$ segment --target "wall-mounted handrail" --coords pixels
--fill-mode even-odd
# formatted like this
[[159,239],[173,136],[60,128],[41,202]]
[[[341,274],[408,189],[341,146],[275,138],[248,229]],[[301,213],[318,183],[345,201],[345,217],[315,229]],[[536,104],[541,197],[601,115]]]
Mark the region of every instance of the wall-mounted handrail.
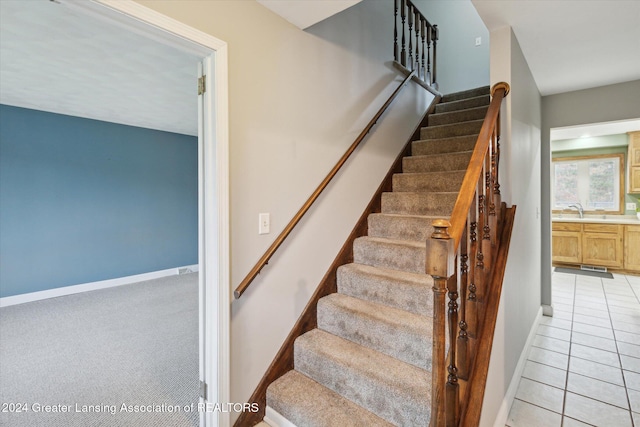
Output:
[[344,154],[316,189],[283,230],[234,291],[234,296],[237,300],[246,290],[255,278],[299,222],[312,205],[345,163],[350,156],[363,140],[397,96],[406,83],[414,77],[415,71],[409,72],[409,74],[396,89],[373,117]]

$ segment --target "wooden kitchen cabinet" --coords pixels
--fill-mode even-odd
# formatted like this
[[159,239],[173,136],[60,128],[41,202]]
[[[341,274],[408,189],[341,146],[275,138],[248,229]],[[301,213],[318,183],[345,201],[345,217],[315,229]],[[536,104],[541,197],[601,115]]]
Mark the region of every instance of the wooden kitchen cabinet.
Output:
[[582,237],[582,264],[596,266],[600,266],[616,268],[622,268],[624,255],[623,248],[623,226],[615,224],[606,224],[584,223]]
[[624,269],[631,271],[640,271],[640,225],[624,225]]
[[582,259],[582,241],[581,224],[570,223],[554,222],[552,225],[552,260],[556,262],[567,263],[581,263]]
[[624,249],[623,238],[624,226],[616,224],[552,222],[552,260],[559,263],[576,264],[617,268],[624,268]]
[[640,131],[639,131],[629,133],[629,141],[628,156],[627,160],[628,164],[627,192],[636,194],[640,193]]

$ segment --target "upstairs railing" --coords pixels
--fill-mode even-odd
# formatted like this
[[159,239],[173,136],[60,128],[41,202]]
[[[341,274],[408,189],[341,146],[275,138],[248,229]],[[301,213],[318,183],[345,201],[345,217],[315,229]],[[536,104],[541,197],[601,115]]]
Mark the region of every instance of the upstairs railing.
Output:
[[423,82],[427,88],[437,90],[436,67],[438,32],[437,25],[432,25],[410,0],[394,0],[394,62],[409,71],[415,71],[417,79]]
[[468,380],[474,359],[480,324],[483,318],[483,309],[490,279],[496,256],[496,247],[502,224],[500,186],[498,179],[498,170],[500,153],[499,138],[499,114],[502,101],[509,91],[509,84],[502,82],[492,86],[492,98],[459,193],[450,220],[435,220],[433,224],[435,231],[427,243],[426,272],[434,278],[433,350],[432,359],[432,397],[431,426],[459,426],[462,405],[459,379]]

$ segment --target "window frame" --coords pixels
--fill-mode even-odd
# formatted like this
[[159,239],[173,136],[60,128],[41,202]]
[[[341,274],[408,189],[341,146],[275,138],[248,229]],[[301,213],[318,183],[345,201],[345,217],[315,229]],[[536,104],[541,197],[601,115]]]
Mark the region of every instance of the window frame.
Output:
[[[588,161],[596,159],[617,159],[619,163],[619,205],[618,210],[604,210],[586,209],[586,201],[583,205],[585,214],[622,215],[624,214],[624,200],[625,194],[624,190],[625,186],[624,180],[625,172],[625,155],[622,153],[614,153],[610,154],[604,154],[566,157],[556,157],[552,158],[551,177],[551,191],[552,213],[556,213],[558,214],[569,211],[568,209],[556,209],[555,204],[555,162]],[[571,211],[575,212],[572,208]]]

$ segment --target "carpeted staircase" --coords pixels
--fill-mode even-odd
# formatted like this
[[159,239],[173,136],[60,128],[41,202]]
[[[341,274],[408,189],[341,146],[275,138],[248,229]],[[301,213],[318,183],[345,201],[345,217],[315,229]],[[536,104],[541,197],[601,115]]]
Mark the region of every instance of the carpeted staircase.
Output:
[[425,274],[426,242],[433,231],[431,224],[435,218],[449,218],[489,103],[489,86],[477,89],[444,96],[429,119],[429,126],[421,129],[421,140],[412,142],[412,156],[403,158],[403,173],[393,175],[393,191],[382,195],[382,212],[370,215],[368,221],[368,236],[357,238],[353,245],[354,262],[340,267],[338,271],[338,292],[321,299],[317,306],[318,328],[298,337],[295,343],[295,368],[271,384],[267,391],[267,405],[299,427],[354,426],[426,426],[430,417],[431,383],[432,278]]

